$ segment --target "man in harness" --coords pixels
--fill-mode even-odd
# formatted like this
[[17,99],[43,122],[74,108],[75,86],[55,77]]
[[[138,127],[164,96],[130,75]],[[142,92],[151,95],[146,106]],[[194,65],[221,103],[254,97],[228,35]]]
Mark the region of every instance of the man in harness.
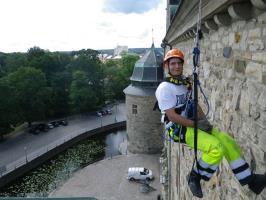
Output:
[[[208,181],[216,171],[224,156],[226,160],[227,160],[235,176],[242,186],[247,185],[254,193],[259,194],[262,192],[266,184],[266,175],[254,174],[251,171],[248,164],[241,155],[241,150],[238,144],[227,133],[220,131],[212,126],[208,121],[199,105],[198,106],[198,134],[197,149],[202,151],[202,156],[190,173],[188,183],[191,191],[193,195],[202,198],[203,196],[200,182],[201,180]],[[162,118],[170,138],[177,142],[184,143],[193,149],[194,145],[194,124],[188,104],[190,100],[191,86],[188,79],[183,76],[184,53],[177,49],[173,49],[168,51],[164,59],[164,68],[167,73],[166,80],[159,85],[156,91],[156,96],[158,103],[158,105],[162,113]]]

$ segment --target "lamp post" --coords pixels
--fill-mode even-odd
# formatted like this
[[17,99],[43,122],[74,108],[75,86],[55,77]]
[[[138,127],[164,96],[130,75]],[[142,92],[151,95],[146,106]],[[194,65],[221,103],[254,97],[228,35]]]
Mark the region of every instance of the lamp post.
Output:
[[117,101],[115,104],[116,108],[115,115],[115,122],[117,122]]
[[27,147],[25,145],[24,150],[26,160],[26,164],[28,162],[27,153]]
[[102,115],[100,116],[101,120],[101,128],[102,126]]

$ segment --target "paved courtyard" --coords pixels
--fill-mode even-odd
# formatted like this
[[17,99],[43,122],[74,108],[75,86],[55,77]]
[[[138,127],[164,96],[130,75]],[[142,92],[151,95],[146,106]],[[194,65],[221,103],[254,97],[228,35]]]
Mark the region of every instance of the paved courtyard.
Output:
[[[128,155],[121,155],[92,164],[76,172],[69,180],[56,190],[51,193],[49,197],[94,197],[100,200],[156,200],[159,193],[160,195],[160,189],[161,185],[159,182],[159,155],[133,154]],[[128,167],[134,167],[145,167],[151,169],[153,173],[155,178],[149,185],[157,190],[146,193],[141,193],[141,185],[140,183],[128,181],[126,178],[127,172]]]

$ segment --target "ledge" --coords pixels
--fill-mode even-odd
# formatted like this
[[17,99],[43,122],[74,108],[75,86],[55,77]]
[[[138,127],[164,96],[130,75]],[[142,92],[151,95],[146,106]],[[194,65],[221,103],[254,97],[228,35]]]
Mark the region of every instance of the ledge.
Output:
[[[203,34],[207,34],[211,31],[216,31],[221,26],[229,26],[233,21],[240,20],[247,20],[251,18],[255,17],[262,13],[266,11],[266,2],[263,0],[202,0],[201,22],[201,26]],[[163,41],[165,41],[172,46],[179,42],[195,37],[196,28],[198,20],[199,4],[199,0],[193,0],[187,1],[183,0],[180,4],[179,8],[172,21],[172,22],[168,28],[167,32]]]

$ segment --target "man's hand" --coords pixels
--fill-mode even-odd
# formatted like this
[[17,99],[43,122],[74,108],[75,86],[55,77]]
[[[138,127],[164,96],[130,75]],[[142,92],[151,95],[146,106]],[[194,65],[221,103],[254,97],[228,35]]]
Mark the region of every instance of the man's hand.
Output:
[[198,127],[199,129],[208,133],[211,133],[211,131],[213,127],[209,122],[207,119],[202,119],[204,120],[199,120],[198,123]]

